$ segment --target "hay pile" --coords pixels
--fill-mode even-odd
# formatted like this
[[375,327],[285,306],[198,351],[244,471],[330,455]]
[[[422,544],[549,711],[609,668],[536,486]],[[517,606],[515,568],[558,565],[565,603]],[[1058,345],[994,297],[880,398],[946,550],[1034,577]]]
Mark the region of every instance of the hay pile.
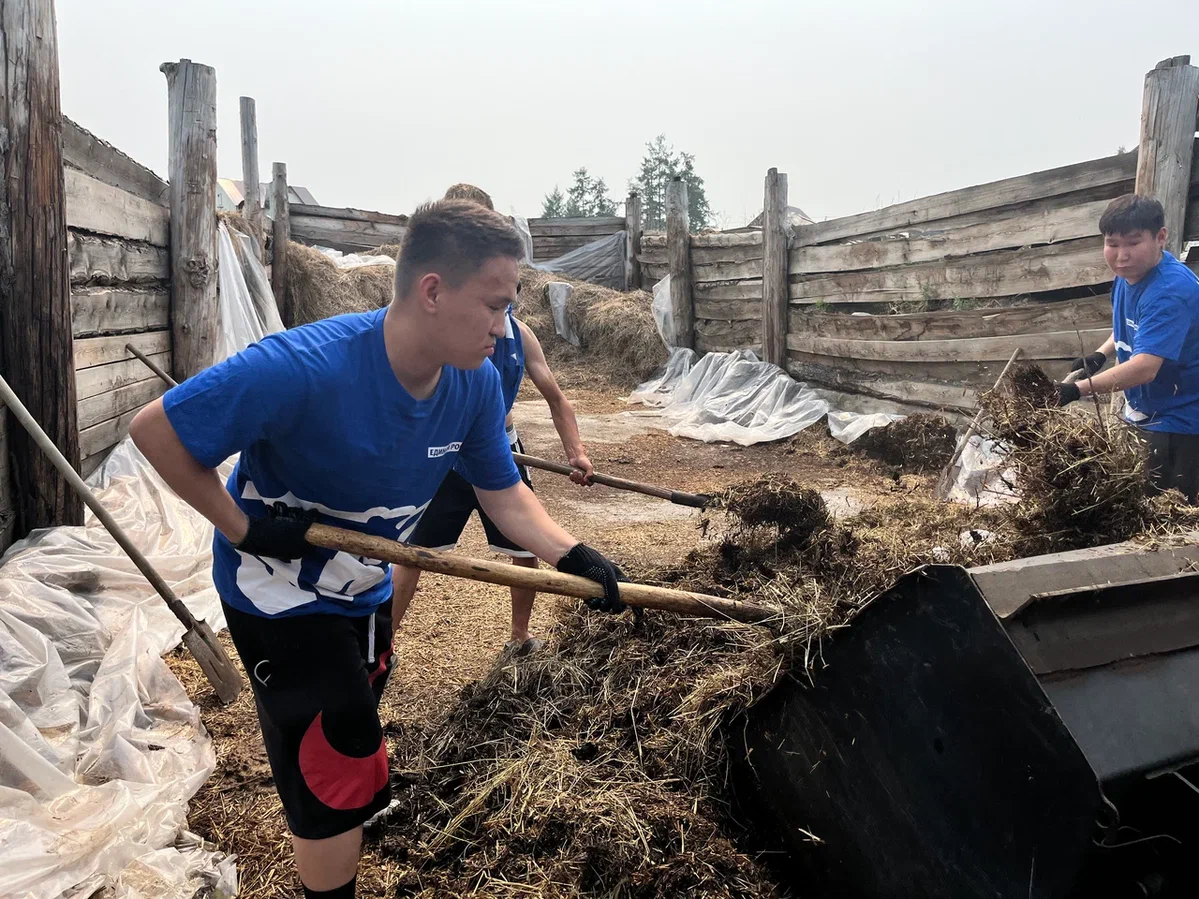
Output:
[[284,308],[284,323],[288,328],[346,313],[370,311],[384,307],[391,301],[395,269],[390,265],[365,266],[352,269],[342,269],[320,251],[291,241],[288,245],[288,275]]
[[870,429],[850,445],[851,449],[904,472],[917,474],[938,471],[948,464],[956,447],[956,428],[941,415],[917,413],[890,423],[884,427]]
[[[533,330],[551,360],[583,360],[613,383],[626,387],[636,386],[649,378],[668,359],[668,352],[658,334],[651,307],[652,296],[644,291],[622,292],[525,266],[521,266],[521,292],[516,315]],[[567,306],[569,320],[583,345],[576,349],[557,335],[548,296],[547,285],[553,281],[569,283],[574,288]]]

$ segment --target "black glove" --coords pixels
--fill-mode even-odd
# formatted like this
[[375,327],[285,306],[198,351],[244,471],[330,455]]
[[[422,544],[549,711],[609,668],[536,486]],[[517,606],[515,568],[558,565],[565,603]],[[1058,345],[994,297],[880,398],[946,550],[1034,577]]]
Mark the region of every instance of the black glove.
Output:
[[620,613],[625,607],[619,597],[619,582],[624,581],[625,577],[621,569],[594,549],[582,543],[578,543],[559,560],[556,566],[559,571],[583,577],[600,583],[604,588],[604,596],[585,600],[590,609],[612,613]]
[[1096,352],[1086,356],[1075,359],[1070,370],[1071,372],[1080,371],[1085,371],[1085,376],[1090,377],[1100,371],[1106,363],[1107,359],[1106,355],[1101,352]]
[[1057,383],[1056,385],[1058,392],[1058,406],[1065,406],[1072,402],[1079,400],[1081,397],[1080,389],[1076,383]]
[[269,509],[266,517],[250,519],[249,527],[245,536],[235,548],[244,553],[287,561],[291,561],[302,556],[312,548],[303,537],[310,526],[316,519],[317,511],[292,508],[281,502],[277,502]]

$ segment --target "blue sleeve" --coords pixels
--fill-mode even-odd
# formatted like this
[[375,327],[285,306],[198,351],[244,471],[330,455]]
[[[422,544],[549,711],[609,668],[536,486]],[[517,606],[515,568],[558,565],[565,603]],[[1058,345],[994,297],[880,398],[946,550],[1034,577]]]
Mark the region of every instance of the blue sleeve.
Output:
[[230,456],[263,439],[287,429],[294,423],[304,402],[307,383],[304,372],[289,347],[279,339],[268,338],[188,379],[164,395],[164,408],[168,419],[185,448],[202,466],[214,468]]
[[502,490],[513,486],[521,480],[513,458],[505,427],[505,410],[498,371],[490,363],[486,363],[478,370],[480,383],[479,400],[474,420],[459,452],[458,464],[462,474],[472,485],[484,490]]
[[1171,362],[1177,362],[1181,355],[1184,343],[1190,330],[1194,314],[1191,307],[1187,302],[1181,284],[1165,284],[1160,291],[1155,292],[1150,302],[1148,296],[1141,300],[1138,318],[1138,327],[1133,342],[1133,354],[1150,354]]

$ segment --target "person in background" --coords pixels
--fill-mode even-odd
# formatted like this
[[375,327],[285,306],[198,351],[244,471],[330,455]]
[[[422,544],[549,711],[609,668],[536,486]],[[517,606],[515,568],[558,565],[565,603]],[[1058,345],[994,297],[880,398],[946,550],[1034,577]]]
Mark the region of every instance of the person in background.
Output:
[[[1199,277],[1164,248],[1167,237],[1162,204],[1149,196],[1126,195],[1111,202],[1098,223],[1104,238],[1104,258],[1115,276],[1112,292],[1113,333],[1094,353],[1076,360],[1071,368],[1078,380],[1058,385],[1060,404],[1064,406],[1083,397],[1124,391],[1126,420],[1143,431],[1149,445],[1152,485],[1155,490],[1177,489],[1192,503],[1199,501]],[[1102,370],[1113,354],[1117,363],[1107,371]]]
[[[504,407],[506,432],[512,452],[524,453],[511,412],[525,372],[546,401],[567,458],[575,470],[571,479],[581,485],[587,484],[594,469],[581,440],[575,411],[555,379],[536,335],[508,309],[504,336],[498,339],[490,362],[499,370]],[[441,550],[454,549],[472,513],[477,511],[491,551],[510,556],[513,564],[537,568],[537,556],[508,538],[484,511],[468,481],[455,470],[448,474],[409,540],[410,545]],[[541,647],[541,642],[530,633],[530,620],[536,594],[532,589],[512,587],[511,592],[511,633],[507,648],[523,656]],[[393,571],[395,593],[392,611],[393,626],[398,626],[414,597],[421,571],[396,565]],[[459,183],[446,190],[445,199],[466,200],[494,210],[490,195],[474,185]],[[532,486],[527,466],[518,466],[524,484]]]

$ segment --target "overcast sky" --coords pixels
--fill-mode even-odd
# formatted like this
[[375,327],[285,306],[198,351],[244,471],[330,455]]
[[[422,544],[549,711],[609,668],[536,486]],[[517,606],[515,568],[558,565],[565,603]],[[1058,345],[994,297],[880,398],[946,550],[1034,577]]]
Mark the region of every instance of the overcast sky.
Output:
[[1189,52],[1199,57],[1199,23],[1191,0],[1160,0],[1148,6],[1103,0],[896,3],[892,1],[699,0],[507,0],[405,0],[396,3],[355,0],[57,0],[63,112],[165,177],[167,171],[166,84],[158,65],[185,57],[217,68],[220,177],[241,178],[238,96],[256,98],[263,180],[273,161],[287,162],[291,182],[308,187],[322,204],[404,213],[456,181],[474,182],[492,193],[500,210],[537,216],[543,195],[584,165],[622,200],[647,142],[659,133],[695,157],[712,205],[726,227],[740,224],[761,210],[764,171],[772,165],[789,174],[790,200],[818,220],[866,210],[905,199],[1107,155],[1137,142],[1143,75],[1160,59]]

